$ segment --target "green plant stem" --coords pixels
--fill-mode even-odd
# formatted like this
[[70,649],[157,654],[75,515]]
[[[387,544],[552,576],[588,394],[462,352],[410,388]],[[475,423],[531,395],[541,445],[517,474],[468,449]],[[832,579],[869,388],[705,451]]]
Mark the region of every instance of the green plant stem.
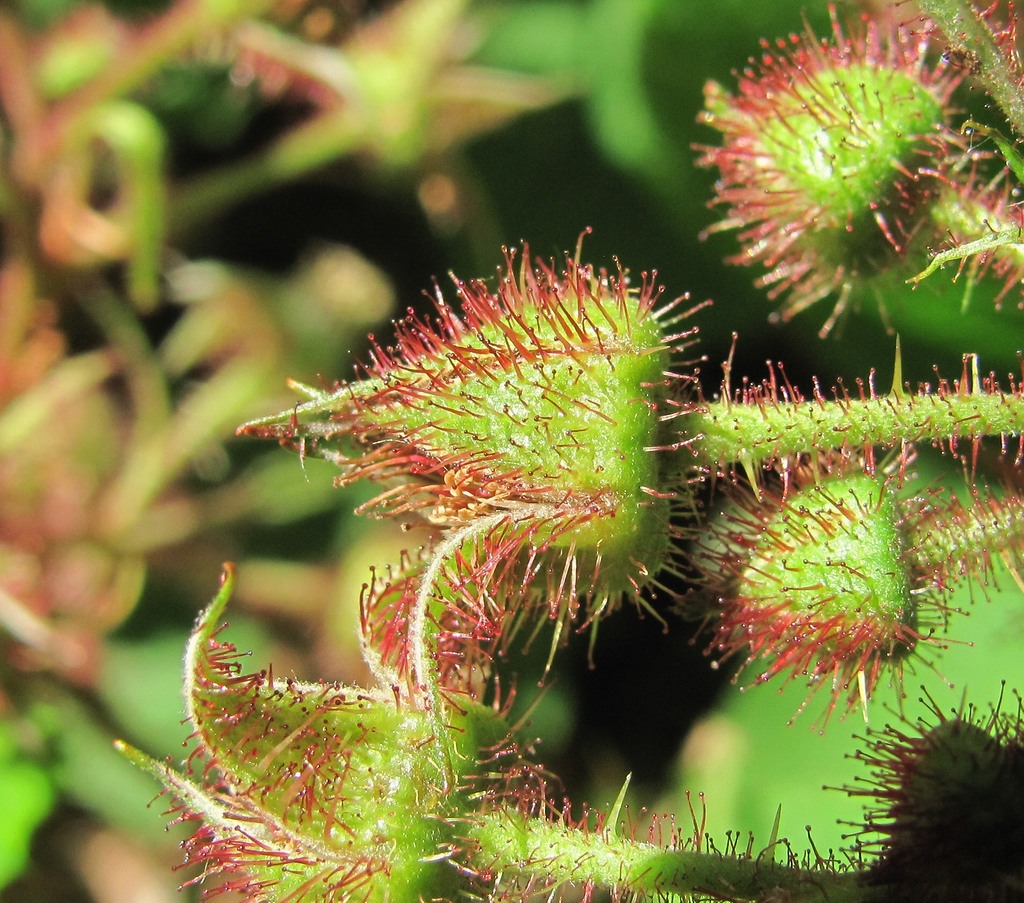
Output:
[[916,565],[924,573],[948,573],[947,580],[983,573],[992,567],[992,559],[1002,557],[1016,578],[1020,581],[1019,566],[1024,546],[1024,499],[1013,495],[1001,498],[986,494],[977,496],[968,506],[955,499],[944,505],[932,505],[921,520],[922,526],[915,530],[912,537],[914,545],[913,553]]
[[1017,436],[1024,432],[1024,396],[1017,392],[978,391],[962,382],[949,389],[921,396],[902,392],[881,396],[827,400],[818,393],[812,399],[790,402],[767,397],[751,404],[724,399],[707,403],[685,420],[686,437],[681,442],[690,464],[705,469],[721,468],[736,461],[749,468],[773,459],[816,450],[823,453],[831,449],[857,450],[869,446],[895,447],[924,440],[951,443],[971,442],[987,435]]
[[293,129],[259,154],[194,178],[176,188],[170,200],[168,226],[172,237],[179,237],[233,204],[260,191],[264,191],[311,172],[351,152],[361,146],[366,135],[364,123],[348,109],[322,114],[304,125]]
[[173,407],[170,386],[142,324],[138,320],[131,308],[112,292],[102,292],[90,299],[88,311],[103,332],[123,370],[134,409],[133,434],[130,441],[135,442],[158,433],[171,415]]
[[542,875],[549,885],[592,883],[596,886],[626,890],[640,899],[661,899],[673,895],[699,894],[726,900],[784,899],[790,903],[817,901],[832,903],[863,903],[876,898],[877,892],[860,884],[863,872],[834,872],[825,868],[807,869],[775,863],[770,850],[755,858],[711,852],[664,848],[621,838],[609,832],[590,831],[537,817],[523,818],[502,810],[474,820],[469,829],[470,841],[478,845],[478,862],[505,878],[519,877],[525,882]]
[[0,409],[0,457],[18,454],[31,455],[33,447],[54,423],[59,422],[63,412],[72,407],[85,404],[87,397],[114,373],[112,355],[100,350],[64,358],[55,364],[42,379],[20,393]]
[[185,470],[189,462],[203,449],[220,441],[240,413],[268,390],[268,370],[258,360],[243,358],[225,364],[199,388],[182,401],[155,433],[137,436],[127,451],[124,464],[116,480],[107,491],[103,507],[103,524],[107,534],[124,548],[143,551],[162,545],[167,539],[163,532],[171,525],[149,522],[150,531],[140,530],[142,519],[161,493]]
[[[1018,135],[1024,137],[1024,95],[1021,90],[1019,63],[1015,73],[1007,60],[1006,53],[1000,48],[992,31],[970,0],[920,0],[920,7],[941,29],[952,47],[966,54],[978,70],[975,76],[997,102]],[[1015,47],[1010,52],[1017,53]]]
[[165,206],[163,171],[165,152],[165,136],[157,120],[139,105],[122,101],[114,101],[96,110],[93,123],[95,138],[103,140],[112,152],[124,174],[122,196],[124,226],[131,237],[128,252],[127,293],[143,312],[152,312],[158,303]]

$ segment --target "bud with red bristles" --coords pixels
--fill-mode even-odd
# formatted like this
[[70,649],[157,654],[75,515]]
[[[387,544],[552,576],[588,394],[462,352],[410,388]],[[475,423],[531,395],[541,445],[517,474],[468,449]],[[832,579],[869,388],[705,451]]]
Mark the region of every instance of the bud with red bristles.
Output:
[[966,145],[950,123],[951,96],[961,77],[944,64],[929,62],[927,39],[912,28],[881,25],[870,19],[847,31],[833,12],[833,33],[828,40],[809,34],[770,46],[740,74],[735,95],[710,82],[702,121],[722,134],[721,146],[704,148],[700,163],[720,171],[714,204],[726,208],[725,218],[710,231],[737,230],[744,250],[731,261],[762,266],[766,272],[759,280],[773,299],[786,296],[780,316],[785,320],[828,296],[836,297],[836,309],[822,331],[826,333],[866,283],[898,266],[912,241],[918,240],[923,218],[944,186],[938,180],[921,178],[921,171],[947,167],[944,161],[961,158]]
[[679,394],[694,378],[671,370],[680,349],[689,344],[695,330],[678,331],[678,303],[659,305],[660,291],[646,275],[634,286],[625,270],[597,270],[568,255],[561,270],[540,260],[531,267],[526,250],[520,263],[511,251],[494,287],[482,280],[455,281],[461,306],[457,312],[438,291],[431,319],[412,312],[396,326],[397,340],[392,348],[375,343],[361,380],[323,392],[300,387],[309,399],[292,410],[245,425],[240,433],[281,440],[302,452],[323,455],[341,467],[340,485],[368,479],[387,487],[361,510],[420,521],[436,530],[430,561],[401,586],[378,583],[367,598],[366,613],[413,610],[440,623],[461,623],[465,616],[443,615],[441,607],[459,606],[460,587],[472,586],[474,598],[494,600],[486,617],[499,634],[508,614],[521,607],[543,607],[562,629],[584,603],[588,622],[614,607],[624,595],[640,601],[675,554],[673,511],[692,508],[692,488],[667,463],[675,429],[669,421],[687,407]]
[[887,899],[939,901],[1006,901],[1019,899],[1024,880],[1024,733],[1019,698],[1017,713],[1004,713],[998,704],[987,717],[970,708],[947,715],[931,704],[936,724],[920,723],[918,735],[890,725],[855,755],[873,770],[863,783],[845,789],[852,795],[868,798],[869,807],[862,830],[857,834],[862,850],[878,854],[878,861],[869,871],[866,884],[885,886]]
[[834,702],[845,695],[850,704],[869,697],[885,666],[898,668],[922,638],[919,607],[906,558],[907,539],[893,491],[886,481],[862,472],[822,478],[777,497],[764,490],[758,502],[741,492],[711,526],[693,556],[706,590],[716,599],[720,608],[710,649],[721,659],[745,654],[745,667],[757,670],[759,683],[781,674],[805,676],[813,688],[828,686]]
[[692,593],[687,615],[702,619],[714,633],[708,651],[719,661],[742,657],[741,673],[755,673],[759,684],[777,676],[806,678],[812,690],[830,693],[829,712],[836,704],[866,707],[878,683],[887,674],[901,687],[904,666],[941,642],[940,635],[956,612],[948,596],[964,580],[983,589],[996,581],[997,565],[1003,564],[1019,583],[1024,569],[1024,501],[975,486],[969,501],[936,489],[907,495],[902,482],[911,461],[905,452],[888,460],[883,468],[850,454],[792,460],[764,482],[755,495],[738,480],[726,491],[726,501],[690,550],[690,561],[699,589]]

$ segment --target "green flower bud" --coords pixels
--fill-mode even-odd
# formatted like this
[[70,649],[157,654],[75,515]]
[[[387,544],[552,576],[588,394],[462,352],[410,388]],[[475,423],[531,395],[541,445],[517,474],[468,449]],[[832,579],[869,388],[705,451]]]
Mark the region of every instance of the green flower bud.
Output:
[[834,698],[843,694],[866,701],[885,663],[899,663],[919,641],[918,616],[900,509],[888,484],[873,475],[855,473],[836,477],[822,477],[819,482],[796,489],[783,499],[737,502],[716,520],[694,558],[705,585],[717,598],[721,607],[713,649],[725,658],[746,652],[748,666],[764,663],[757,680],[766,681],[785,671],[807,677],[815,686],[829,680]]
[[[204,823],[186,845],[187,863],[203,865],[201,881],[214,881],[215,893],[241,893],[246,899],[326,901],[355,898],[372,901],[455,899],[474,886],[457,866],[468,845],[463,838],[462,820],[497,804],[497,796],[481,775],[481,762],[499,758],[510,731],[501,714],[464,697],[453,700],[439,713],[420,708],[393,689],[369,689],[275,678],[271,670],[243,674],[236,647],[219,639],[216,627],[234,583],[231,570],[220,593],[198,622],[186,656],[187,702],[198,745],[190,762],[201,765],[201,785],[126,748],[131,758],[161,779],[180,803],[184,818],[199,818]],[[497,794],[510,792],[503,784]]]
[[545,263],[518,267],[511,252],[495,290],[482,281],[456,282],[462,309],[457,313],[438,292],[433,321],[412,313],[397,325],[397,343],[388,349],[375,342],[364,380],[322,392],[300,386],[309,399],[292,410],[242,426],[240,433],[281,440],[303,453],[321,454],[341,467],[340,485],[366,479],[383,482],[388,487],[362,509],[386,516],[418,516],[451,537],[476,535],[474,526],[487,522],[491,545],[475,543],[469,557],[485,570],[494,570],[499,548],[502,562],[519,561],[519,566],[499,568],[510,582],[543,595],[553,617],[572,617],[582,596],[597,614],[652,583],[672,554],[671,510],[692,505],[689,486],[662,466],[675,439],[669,420],[679,412],[678,388],[692,379],[669,372],[674,354],[692,332],[670,335],[672,304],[656,308],[659,292],[646,276],[635,289],[621,268],[615,274],[595,270],[569,257],[561,274]]
[[700,164],[720,170],[715,202],[728,212],[714,230],[737,229],[743,250],[732,262],[763,265],[767,273],[759,280],[773,299],[788,294],[781,316],[786,319],[829,295],[838,296],[837,309],[822,331],[827,333],[859,282],[896,265],[927,211],[930,194],[938,185],[918,175],[953,152],[960,157],[962,141],[948,126],[949,98],[960,77],[926,63],[927,42],[910,29],[887,29],[872,21],[850,36],[834,21],[832,40],[817,40],[813,35],[780,43],[777,50],[768,49],[742,73],[735,96],[713,82],[708,87],[704,122],[722,134],[722,145],[705,149]]

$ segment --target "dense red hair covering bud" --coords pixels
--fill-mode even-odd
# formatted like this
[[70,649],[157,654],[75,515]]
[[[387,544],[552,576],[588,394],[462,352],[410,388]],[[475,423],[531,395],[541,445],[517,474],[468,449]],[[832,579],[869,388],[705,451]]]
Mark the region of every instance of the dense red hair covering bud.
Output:
[[737,230],[743,250],[730,262],[758,265],[766,270],[757,283],[768,288],[771,299],[787,296],[781,315],[785,320],[829,295],[838,295],[836,311],[822,330],[827,333],[860,281],[897,263],[915,233],[933,185],[918,179],[920,169],[962,151],[962,139],[948,127],[949,101],[960,77],[942,63],[929,64],[927,38],[911,28],[880,24],[867,18],[849,32],[840,26],[833,9],[832,36],[821,40],[811,33],[764,45],[763,53],[739,74],[735,95],[713,82],[706,87],[706,108],[701,121],[721,133],[721,146],[701,148],[700,164],[720,171],[713,205],[725,208],[725,217],[709,231]]
[[856,472],[825,477],[777,496],[773,490],[762,490],[760,500],[738,490],[720,515],[713,519],[692,553],[699,580],[718,606],[710,650],[722,660],[745,655],[745,669],[756,670],[758,683],[780,675],[805,677],[813,689],[826,688],[832,695],[829,712],[840,698],[847,704],[866,703],[886,667],[898,673],[902,661],[923,637],[902,515],[889,482],[874,475]]
[[845,789],[852,795],[867,798],[869,805],[864,824],[856,835],[861,849],[880,857],[869,873],[869,884],[886,886],[886,899],[979,903],[1019,900],[1024,880],[1024,731],[1019,697],[1016,712],[1001,712],[1002,700],[987,717],[969,707],[947,715],[931,702],[935,724],[919,723],[917,734],[890,725],[855,755],[873,770],[862,783]]
[[426,554],[374,579],[363,599],[364,630],[385,672],[401,675],[408,662],[402,638],[426,626],[438,637],[442,677],[469,674],[509,629],[508,615],[541,611],[556,623],[555,645],[582,607],[590,624],[627,597],[649,606],[642,593],[660,588],[659,573],[673,568],[677,555],[676,514],[691,514],[695,503],[688,479],[668,467],[676,428],[671,421],[696,405],[692,373],[674,370],[697,330],[680,328],[682,298],[663,304],[652,273],[633,280],[620,264],[608,271],[579,262],[580,248],[560,266],[509,251],[496,280],[455,280],[459,306],[450,305],[438,288],[432,313],[414,312],[398,322],[393,346],[374,341],[360,380],[323,391],[298,386],[308,400],[287,411],[242,426],[241,433],[280,440],[304,454],[320,454],[340,467],[339,486],[369,479],[383,487],[360,511],[412,520],[433,529]]

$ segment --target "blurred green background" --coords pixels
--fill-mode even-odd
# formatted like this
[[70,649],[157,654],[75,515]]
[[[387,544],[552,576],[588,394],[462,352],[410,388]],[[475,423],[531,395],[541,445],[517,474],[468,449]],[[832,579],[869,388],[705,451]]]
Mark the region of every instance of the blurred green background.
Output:
[[[782,326],[768,323],[772,304],[752,284],[756,273],[722,263],[737,248],[733,236],[698,237],[712,222],[713,173],[694,167],[698,146],[716,138],[696,121],[709,78],[727,85],[766,39],[830,27],[826,3],[669,0],[456,0],[227,2],[118,0],[100,8],[68,0],[11,0],[0,11],[0,215],[0,652],[0,899],[119,903],[190,899],[175,888],[193,876],[174,871],[185,826],[168,827],[156,786],[113,753],[117,736],[158,757],[184,757],[181,654],[195,615],[215,590],[223,560],[239,564],[230,638],[281,674],[365,682],[356,633],[358,599],[370,567],[394,560],[406,540],[393,525],[352,518],[360,491],[334,491],[330,466],[232,437],[236,424],[292,404],[285,378],[314,382],[350,378],[370,331],[386,344],[392,317],[425,305],[436,281],[493,274],[505,247],[527,241],[534,255],[559,258],[586,228],[585,259],[656,273],[667,294],[715,301],[699,315],[704,391],[714,393],[736,332],[735,373],[763,379],[768,361],[783,361],[794,384],[892,378],[895,342],[874,301],[865,301],[827,341],[818,338],[828,301]],[[710,834],[751,831],[765,840],[781,804],[781,833],[803,849],[807,823],[819,848],[839,847],[858,805],[833,790],[857,773],[847,756],[867,729],[857,712],[822,727],[818,702],[789,726],[807,693],[802,685],[740,689],[711,664],[690,624],[662,625],[627,606],[601,626],[591,670],[583,636],[564,651],[531,721],[542,761],[562,777],[572,800],[605,807],[632,772],[631,806],[690,820],[684,792],[705,793]],[[983,371],[1018,373],[1024,318],[1013,302],[999,313],[979,299],[961,313],[962,289],[939,274],[916,291],[885,299],[887,320],[901,336],[905,380],[959,375],[963,353],[980,352]],[[945,709],[996,698],[1001,682],[1023,687],[1021,594],[1008,576],[956,621],[952,648],[934,651],[906,677],[908,716],[919,716],[919,684]],[[533,701],[545,643],[506,664],[524,705]],[[963,479],[940,455],[923,455],[925,480]],[[872,707],[872,727],[894,719],[901,705],[891,693]]]

